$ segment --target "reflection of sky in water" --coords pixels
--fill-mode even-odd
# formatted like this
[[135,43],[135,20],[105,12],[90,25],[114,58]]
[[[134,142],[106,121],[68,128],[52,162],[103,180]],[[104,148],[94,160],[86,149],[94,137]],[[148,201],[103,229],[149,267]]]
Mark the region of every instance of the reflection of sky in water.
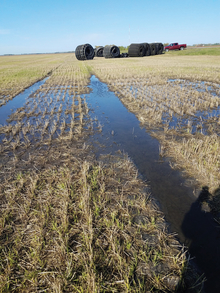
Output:
[[28,88],[11,100],[7,102],[7,104],[1,107],[0,108],[0,125],[3,125],[7,123],[6,121],[8,117],[9,119],[10,114],[18,108],[22,107],[25,103],[27,98],[32,94],[38,89],[41,88],[39,87],[45,83],[45,81],[50,77],[46,77],[46,78],[36,83],[30,87]]
[[192,82],[187,80],[179,79],[169,79],[168,82],[173,83],[179,82],[176,84],[178,84],[183,87],[188,85],[192,86],[193,89],[197,89],[199,91],[205,91],[206,89],[212,92],[213,94],[216,90],[220,90],[220,85],[215,83],[207,82],[203,81],[199,82]]
[[[206,135],[210,120],[214,118],[217,119],[220,115],[220,106],[213,108],[208,108],[204,111],[198,111],[191,115],[183,114],[185,115],[179,115],[173,112],[172,116],[167,112],[164,111],[162,115],[162,124],[170,129],[176,128],[181,128],[186,129],[190,127],[190,132],[194,133],[198,131]],[[219,95],[220,88],[220,84],[213,84],[209,82],[193,82],[185,80],[177,79],[168,79],[168,83],[180,86],[182,88],[188,90],[195,90],[201,92],[205,92],[208,90],[211,95],[215,96],[215,97]],[[129,89],[136,94],[138,87],[136,85],[134,88],[131,85]],[[147,99],[154,102],[154,97],[148,97]],[[220,103],[220,96],[219,98],[219,105]],[[152,89],[155,86],[151,86]]]
[[[40,131],[44,126],[45,123],[49,122],[48,128],[49,132],[56,123],[56,131],[53,135],[53,138],[57,137],[61,133],[60,127],[65,120],[65,124],[71,123],[72,116],[70,111],[73,102],[75,106],[74,117],[74,122],[79,121],[79,113],[77,113],[79,103],[78,98],[69,94],[69,90],[70,86],[65,87],[63,86],[51,88],[43,87],[42,92],[39,87],[44,84],[48,77],[43,80],[38,82],[18,95],[4,106],[0,107],[0,125],[15,125],[19,122],[22,127],[26,126],[28,123],[34,127],[28,137],[31,140],[33,134],[36,139],[41,137]],[[23,107],[22,112],[23,117],[13,119],[12,117],[16,110]],[[0,143],[6,136],[8,139],[8,135],[0,134]],[[24,138],[22,131],[18,131],[22,142]],[[68,132],[70,128],[66,126],[64,132]],[[49,135],[46,131],[45,137]],[[83,99],[81,102],[83,106]]]
[[159,200],[162,209],[166,215],[166,219],[171,223],[172,229],[182,235],[181,228],[180,228],[185,214],[188,210],[190,206],[195,199],[192,190],[184,185],[185,180],[178,171],[174,171],[166,160],[161,159],[159,155],[159,144],[157,140],[152,138],[146,131],[145,128],[140,127],[140,123],[134,114],[128,111],[126,107],[121,103],[118,97],[112,92],[108,91],[107,85],[100,82],[96,77],[92,76],[90,85],[92,92],[85,96],[89,107],[93,109],[90,114],[93,119],[97,118],[97,125],[99,122],[102,126],[102,132],[96,134],[90,138],[90,144],[97,145],[94,149],[94,153],[98,158],[102,154],[114,153],[119,150],[126,152],[135,164],[145,180],[150,181],[150,186],[154,196]]

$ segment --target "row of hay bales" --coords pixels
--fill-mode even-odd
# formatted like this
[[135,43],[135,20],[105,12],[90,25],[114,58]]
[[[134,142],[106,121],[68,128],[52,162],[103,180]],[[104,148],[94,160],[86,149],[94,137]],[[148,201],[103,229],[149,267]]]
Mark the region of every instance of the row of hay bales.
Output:
[[127,57],[140,57],[154,55],[158,54],[162,54],[164,47],[162,43],[133,43],[129,46],[128,53],[124,53],[120,54],[120,50],[118,46],[112,45],[100,46],[94,49],[90,44],[85,44],[77,46],[77,47],[75,51],[75,55],[78,60],[89,60],[93,59],[95,56],[98,57],[112,58]]

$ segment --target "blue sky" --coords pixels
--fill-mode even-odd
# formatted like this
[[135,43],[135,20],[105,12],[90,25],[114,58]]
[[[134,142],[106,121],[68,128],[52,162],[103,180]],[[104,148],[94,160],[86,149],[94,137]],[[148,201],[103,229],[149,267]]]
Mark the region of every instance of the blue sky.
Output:
[[114,44],[118,46],[127,46],[131,43],[140,42],[175,42],[186,43],[189,45],[200,43],[213,43],[220,42],[220,0],[144,0],[122,0],[94,0],[92,1],[86,0],[0,0],[0,54],[42,53],[70,51],[75,50],[76,46],[81,44],[88,43],[93,46],[100,45]]

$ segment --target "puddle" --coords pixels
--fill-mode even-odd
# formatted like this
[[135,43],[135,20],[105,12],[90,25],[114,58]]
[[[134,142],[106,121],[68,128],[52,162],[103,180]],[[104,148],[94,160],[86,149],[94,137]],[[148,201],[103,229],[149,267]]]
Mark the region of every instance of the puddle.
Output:
[[90,107],[94,109],[94,113],[91,114],[92,118],[97,118],[102,128],[102,132],[96,135],[91,138],[94,143],[97,141],[104,147],[102,148],[97,147],[96,152],[97,158],[101,154],[113,153],[119,150],[126,152],[135,164],[145,180],[149,182],[152,191],[157,197],[169,223],[174,231],[178,231],[182,239],[184,237],[180,228],[184,216],[195,199],[192,188],[187,187],[185,180],[178,171],[174,171],[166,160],[162,159],[159,155],[159,145],[158,141],[150,136],[145,129],[140,127],[140,123],[134,114],[130,113],[113,93],[108,91],[108,87],[93,76],[91,79],[91,87],[94,91],[87,96],[87,101]]
[[45,83],[45,81],[50,77],[47,77],[42,80],[37,82],[30,87],[26,89],[21,93],[15,97],[11,100],[7,102],[7,104],[1,107],[0,108],[0,125],[3,125],[7,123],[7,121],[6,121],[14,110],[21,107],[25,104],[26,100],[29,96],[30,95],[38,89],[39,89],[39,87]]
[[[170,129],[174,128],[177,129],[181,128],[183,130],[194,133],[199,132],[206,134],[214,127],[218,135],[220,134],[218,130],[220,121],[219,119],[220,111],[220,85],[209,82],[192,82],[185,80],[169,80],[165,85],[159,84],[146,86],[143,80],[141,86],[138,83],[119,89],[119,93],[123,94],[127,93],[135,99],[140,109],[145,109],[150,115],[152,111],[155,115],[151,116],[149,115],[149,121],[160,122],[160,126]],[[210,128],[210,123],[213,126]]]
[[67,139],[70,137],[78,137],[81,133],[82,129],[86,126],[88,119],[87,115],[88,109],[84,99],[74,93],[70,90],[70,86],[58,86],[51,89],[48,85],[43,83],[48,79],[46,77],[45,79],[26,90],[21,94],[17,96],[5,106],[1,109],[0,118],[0,141],[3,145],[2,150],[0,144],[0,150],[7,151],[7,159],[5,156],[4,159],[5,164],[14,156],[15,149],[19,154],[22,154],[21,149],[29,147],[41,149],[41,144],[49,145],[57,138],[61,137]]
[[168,79],[168,82],[171,83],[178,84],[182,87],[190,85],[193,89],[197,89],[198,91],[205,92],[207,90],[211,93],[215,95],[216,95],[216,91],[220,90],[220,85],[216,83],[210,82],[205,81],[195,82],[189,80],[181,79]]
[[[92,92],[86,96],[89,107],[93,109],[92,118],[97,120],[96,126],[102,131],[96,134],[90,139],[90,143],[95,145],[94,152],[98,159],[101,154],[113,153],[119,150],[126,152],[135,164],[143,178],[150,184],[151,191],[154,197],[159,201],[161,209],[164,213],[166,219],[169,223],[172,231],[177,232],[180,240],[187,245],[192,256],[196,256],[196,260],[200,267],[205,273],[208,280],[205,287],[214,289],[220,288],[220,283],[217,276],[220,272],[219,259],[220,261],[220,237],[210,214],[204,214],[200,209],[193,191],[193,186],[187,186],[188,181],[181,176],[181,173],[172,169],[167,161],[160,158],[159,153],[159,144],[157,140],[152,138],[144,129],[140,127],[139,122],[135,116],[127,110],[113,92],[108,91],[107,85],[102,83],[94,76],[92,76],[90,85]],[[197,190],[197,195],[201,191]]]
[[[186,115],[181,116],[177,115],[173,116],[169,124],[169,128],[180,126],[186,129],[190,126],[192,133],[198,132],[198,128],[203,134],[207,134],[207,130],[211,119],[217,120],[220,114],[220,106],[214,106],[212,108],[207,106],[206,110],[199,110],[194,113],[191,117]],[[181,79],[177,80],[171,79],[167,81],[169,83],[180,86],[182,90],[186,91],[186,94],[195,91],[202,93],[209,93],[211,96],[219,98],[219,104],[220,102],[220,85],[215,83],[207,82],[203,81],[199,82],[193,82]],[[163,117],[163,123],[165,120]]]

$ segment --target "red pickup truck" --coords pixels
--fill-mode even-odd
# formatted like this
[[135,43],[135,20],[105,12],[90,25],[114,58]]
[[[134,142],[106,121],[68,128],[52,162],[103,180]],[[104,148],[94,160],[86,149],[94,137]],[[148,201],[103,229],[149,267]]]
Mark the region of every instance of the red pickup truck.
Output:
[[185,44],[172,43],[170,44],[169,45],[164,47],[165,52],[166,51],[173,50],[182,50],[188,46]]

